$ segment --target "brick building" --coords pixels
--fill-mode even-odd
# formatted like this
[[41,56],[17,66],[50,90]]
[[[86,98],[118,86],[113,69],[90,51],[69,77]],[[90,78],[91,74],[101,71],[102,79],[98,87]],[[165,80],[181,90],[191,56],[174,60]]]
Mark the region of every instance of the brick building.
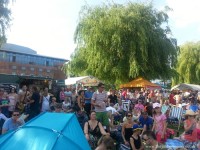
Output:
[[66,78],[65,74],[63,73],[61,69],[64,63],[66,63],[68,60],[57,58],[40,55],[37,54],[37,52],[29,48],[17,45],[11,44],[3,44],[0,50],[0,84],[3,83],[16,83],[20,85],[24,84],[28,85],[32,84],[37,85],[40,87],[45,86],[51,86],[52,82],[54,84],[58,83],[62,84]]

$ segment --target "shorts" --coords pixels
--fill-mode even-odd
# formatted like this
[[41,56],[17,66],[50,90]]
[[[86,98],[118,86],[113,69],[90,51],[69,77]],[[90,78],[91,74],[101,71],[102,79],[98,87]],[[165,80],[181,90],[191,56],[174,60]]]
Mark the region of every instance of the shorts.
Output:
[[109,126],[109,121],[108,117],[107,112],[96,112],[96,114],[97,120],[101,122],[103,126]]

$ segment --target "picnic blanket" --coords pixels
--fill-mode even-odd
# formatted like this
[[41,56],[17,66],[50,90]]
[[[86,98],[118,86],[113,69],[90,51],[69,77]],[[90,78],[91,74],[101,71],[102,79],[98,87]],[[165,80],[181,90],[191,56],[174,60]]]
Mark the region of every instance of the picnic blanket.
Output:
[[166,143],[164,144],[166,144],[166,148],[168,148],[170,150],[176,150],[178,148],[184,148],[184,144],[180,141],[175,139],[167,139]]

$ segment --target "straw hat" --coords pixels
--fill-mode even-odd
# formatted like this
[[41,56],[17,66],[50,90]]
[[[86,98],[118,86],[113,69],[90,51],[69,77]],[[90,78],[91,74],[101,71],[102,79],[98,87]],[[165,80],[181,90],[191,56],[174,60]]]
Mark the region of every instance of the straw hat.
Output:
[[139,130],[143,130],[143,128],[137,124],[134,124],[132,128],[133,131]]
[[186,110],[186,114],[184,115],[187,115],[194,116],[199,114],[194,112],[195,111],[190,110]]

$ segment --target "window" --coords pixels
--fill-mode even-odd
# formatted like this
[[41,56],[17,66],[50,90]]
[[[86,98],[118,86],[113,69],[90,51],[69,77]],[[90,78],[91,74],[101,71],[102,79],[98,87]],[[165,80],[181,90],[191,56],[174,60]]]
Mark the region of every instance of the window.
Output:
[[12,62],[16,62],[16,56],[12,56]]
[[50,73],[52,71],[48,70],[47,69],[47,73]]
[[12,66],[12,69],[17,69],[17,66]]
[[39,72],[42,72],[44,70],[40,68],[39,67]]
[[49,61],[46,61],[46,66],[49,66]]
[[16,72],[12,72],[12,75],[16,75]]
[[30,70],[33,71],[36,69],[32,67],[31,66]]
[[22,70],[26,70],[26,67],[21,67]]

